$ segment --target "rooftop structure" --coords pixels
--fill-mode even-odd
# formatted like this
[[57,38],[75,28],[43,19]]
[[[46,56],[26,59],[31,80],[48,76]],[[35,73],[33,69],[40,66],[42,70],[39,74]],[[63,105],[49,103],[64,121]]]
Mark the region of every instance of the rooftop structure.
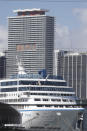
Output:
[[48,12],[48,10],[40,9],[41,8],[36,9],[38,8],[34,8],[32,9],[25,9],[21,10],[23,9],[14,10],[13,12],[18,14],[18,16],[33,15],[45,15],[45,12]]

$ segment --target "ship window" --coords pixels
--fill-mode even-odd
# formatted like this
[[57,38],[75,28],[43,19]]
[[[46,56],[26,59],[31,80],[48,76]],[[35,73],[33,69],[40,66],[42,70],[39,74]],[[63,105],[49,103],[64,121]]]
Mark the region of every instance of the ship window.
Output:
[[43,105],[37,105],[37,107],[43,107]]
[[70,100],[70,102],[73,102],[73,100]]
[[57,99],[58,102],[62,100],[61,99]]
[[1,82],[1,86],[6,86],[6,82]]
[[36,101],[40,101],[40,99],[36,98],[37,99],[33,99]]
[[58,105],[54,105],[54,107],[58,107]]
[[62,94],[65,96],[67,96],[67,94]]
[[48,99],[43,99],[43,101],[48,101]]
[[14,102],[17,102],[19,100],[15,99],[14,98]]
[[59,107],[63,107],[61,104]]
[[22,85],[37,85],[37,81],[19,81],[19,84]]
[[6,94],[0,94],[0,97],[6,97],[8,95]]
[[28,87],[19,87],[19,91],[25,91],[31,89]]
[[51,107],[51,105],[45,105],[45,107]]
[[[63,91],[68,92],[66,91],[71,92],[72,91],[72,87],[71,89],[67,88],[69,89],[65,88],[61,88],[49,87],[19,87],[19,91],[31,90],[34,91]],[[60,94],[63,96],[65,94]]]
[[61,86],[67,86],[67,83],[65,82],[60,82],[48,81],[41,81],[41,83],[40,81],[41,85],[48,85]]
[[71,107],[67,105],[66,105],[67,108]]
[[66,102],[68,100],[64,99],[63,98],[63,102]]
[[36,93],[30,93],[30,95],[39,95]]
[[13,99],[9,99],[9,102],[13,102]]
[[61,94],[61,96],[64,96],[64,94]]
[[17,81],[9,81],[7,82],[1,82],[1,86],[6,86],[13,85],[17,85]]
[[10,92],[17,91],[17,88],[1,88],[1,92]]
[[56,99],[51,99],[51,101],[56,101]]
[[[61,96],[64,95],[62,96],[67,96],[67,94],[63,94],[55,93],[30,93],[30,95],[36,95],[49,96]],[[56,101],[61,101],[61,99],[56,99]],[[72,95],[73,95],[73,94],[72,93]]]

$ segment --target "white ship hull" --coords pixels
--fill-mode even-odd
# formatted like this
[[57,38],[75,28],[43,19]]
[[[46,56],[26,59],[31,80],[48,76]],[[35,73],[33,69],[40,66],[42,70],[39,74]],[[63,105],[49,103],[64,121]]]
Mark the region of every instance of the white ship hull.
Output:
[[76,129],[76,124],[80,116],[79,117],[79,113],[81,116],[81,114],[83,111],[83,109],[81,108],[72,109],[68,108],[70,109],[49,109],[43,110],[45,109],[39,110],[21,110],[22,116],[22,121],[23,127],[24,125],[26,129],[41,130],[42,131],[51,129],[51,130],[55,131],[58,130],[56,131],[60,130],[63,131],[61,130],[68,131],[72,131]]

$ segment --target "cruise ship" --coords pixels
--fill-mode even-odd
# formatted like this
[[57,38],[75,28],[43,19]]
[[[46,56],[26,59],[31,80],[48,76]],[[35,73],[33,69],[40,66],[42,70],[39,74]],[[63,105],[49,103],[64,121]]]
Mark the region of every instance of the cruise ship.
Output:
[[22,65],[20,61],[18,64],[18,74],[17,74],[13,76],[9,79],[6,79],[0,80],[0,102],[9,104],[19,112],[21,112],[20,113],[22,117],[22,125],[27,129],[33,129],[39,131],[50,131],[48,130],[57,131],[75,131],[78,126],[78,121],[82,115],[84,109],[82,107],[78,107],[76,101],[77,99],[74,92],[72,87],[68,87],[66,81],[62,79],[62,78],[58,76],[54,76],[46,75],[46,74],[45,70],[41,71],[37,74],[27,74]]

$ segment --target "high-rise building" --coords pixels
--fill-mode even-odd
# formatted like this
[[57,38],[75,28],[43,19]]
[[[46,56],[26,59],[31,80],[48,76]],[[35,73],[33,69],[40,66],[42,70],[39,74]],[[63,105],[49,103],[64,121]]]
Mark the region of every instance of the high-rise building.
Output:
[[67,82],[68,86],[73,87],[75,92],[76,92],[76,95],[80,98],[84,99],[87,98],[87,53],[81,53],[67,52],[67,53],[63,55],[61,51],[59,51],[59,56],[57,60],[58,62],[57,71],[58,69],[57,74],[63,77]]
[[5,52],[0,52],[0,79],[5,78],[6,78],[6,57]]
[[8,77],[17,72],[16,60],[16,56],[18,56],[18,58],[20,58],[27,72],[36,73],[40,70],[42,69],[46,69],[48,75],[49,74],[53,74],[53,60],[54,42],[54,17],[45,15],[45,12],[47,12],[47,10],[39,9],[25,9],[23,10],[16,10],[13,12],[17,13],[17,16],[11,17],[8,18],[8,47],[7,66],[8,68],[7,73],[7,77]]
[[64,68],[62,62],[63,64],[64,55],[70,51],[58,50],[59,49],[55,50],[54,51],[54,75],[59,75],[63,76],[63,70]]

